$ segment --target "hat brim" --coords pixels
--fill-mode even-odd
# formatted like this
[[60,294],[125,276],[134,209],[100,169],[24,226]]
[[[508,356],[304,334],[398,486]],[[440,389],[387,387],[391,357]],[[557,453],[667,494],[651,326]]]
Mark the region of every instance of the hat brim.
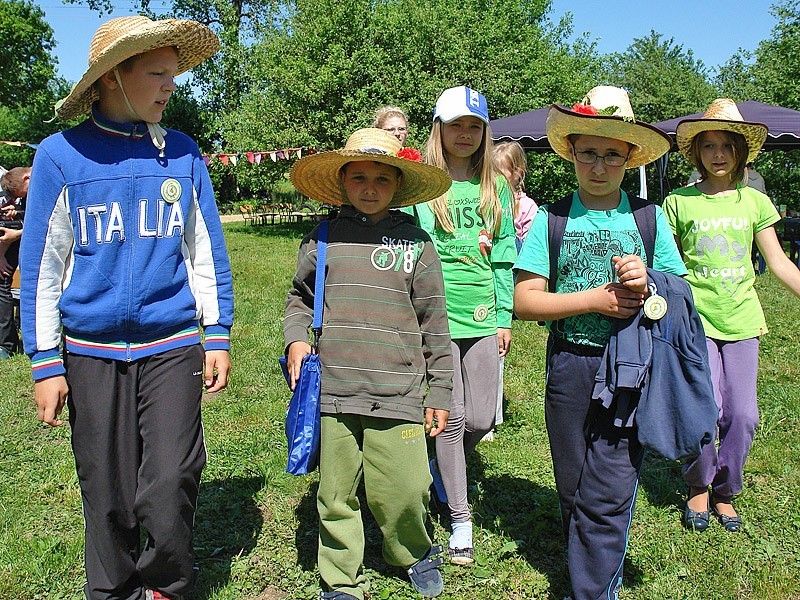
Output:
[[148,19],[146,23],[123,32],[102,53],[89,67],[67,96],[56,104],[55,109],[57,116],[62,119],[71,119],[89,113],[92,105],[99,97],[93,85],[104,74],[129,58],[161,47],[176,47],[178,54],[178,66],[175,76],[179,75],[191,69],[210,57],[220,49],[219,38],[206,26],[194,21],[178,19],[168,19],[153,21]]
[[441,169],[431,165],[389,155],[356,151],[334,150],[306,156],[292,166],[290,173],[290,180],[297,190],[305,196],[322,203],[338,206],[347,203],[339,175],[341,168],[349,162],[364,161],[373,161],[395,166],[402,172],[402,180],[389,207],[398,208],[425,202],[443,195],[450,187],[453,180]]
[[745,139],[748,146],[748,154],[747,163],[753,162],[766,140],[768,129],[767,125],[761,123],[741,121],[733,121],[726,119],[707,119],[699,118],[680,121],[676,129],[676,140],[679,150],[690,162],[692,161],[691,150],[692,140],[699,134],[705,131],[726,131],[741,134]]
[[621,140],[635,146],[625,166],[629,169],[648,164],[663,156],[669,149],[671,141],[668,135],[656,127],[641,121],[626,121],[622,117],[580,114],[561,106],[553,104],[548,112],[546,123],[546,133],[549,144],[558,155],[572,163],[573,158],[570,151],[569,135],[589,135]]

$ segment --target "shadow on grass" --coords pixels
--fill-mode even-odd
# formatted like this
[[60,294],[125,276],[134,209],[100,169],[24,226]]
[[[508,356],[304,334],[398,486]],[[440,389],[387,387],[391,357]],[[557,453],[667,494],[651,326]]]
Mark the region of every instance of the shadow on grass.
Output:
[[681,471],[683,463],[680,461],[670,460],[648,452],[645,457],[640,476],[640,487],[645,490],[650,504],[657,507],[664,508],[673,506],[679,511],[683,510],[688,490],[688,485],[683,478]]
[[264,518],[253,496],[266,485],[262,477],[234,478],[210,481],[201,483],[195,522],[195,548],[201,571],[195,593],[196,600],[202,600],[210,596],[211,591],[225,586],[230,580],[231,564],[234,558],[248,554],[255,548],[258,535],[262,528]]

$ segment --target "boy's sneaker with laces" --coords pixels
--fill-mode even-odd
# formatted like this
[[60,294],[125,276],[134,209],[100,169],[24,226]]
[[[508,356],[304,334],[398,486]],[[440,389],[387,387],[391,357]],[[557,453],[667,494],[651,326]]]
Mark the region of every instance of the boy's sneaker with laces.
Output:
[[408,569],[409,578],[415,590],[421,595],[426,598],[431,598],[439,596],[443,590],[443,582],[441,574],[438,567],[442,564],[443,560],[441,556],[437,556],[442,553],[442,547],[437,545],[430,548],[423,559],[416,563]]
[[147,588],[145,592],[145,600],[182,600],[183,596],[168,596],[163,594],[159,591],[151,588]]

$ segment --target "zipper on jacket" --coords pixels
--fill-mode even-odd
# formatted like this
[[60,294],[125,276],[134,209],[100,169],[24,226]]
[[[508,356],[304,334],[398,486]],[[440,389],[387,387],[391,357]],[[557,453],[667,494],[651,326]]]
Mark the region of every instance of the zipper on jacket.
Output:
[[[133,270],[135,243],[134,241],[138,233],[138,228],[135,193],[135,172],[134,167],[135,161],[133,153],[134,150],[133,137],[129,137],[128,140],[128,154],[130,162],[130,183],[131,189],[127,195],[128,207],[128,218],[133,221],[132,226],[129,230],[133,233],[128,238],[130,245],[128,268],[128,284],[129,286],[127,296],[128,302],[126,314],[126,319],[124,328],[126,341],[129,338],[133,297]],[[130,342],[126,342],[126,362],[131,362]],[[134,125],[131,136],[136,132],[136,125]]]

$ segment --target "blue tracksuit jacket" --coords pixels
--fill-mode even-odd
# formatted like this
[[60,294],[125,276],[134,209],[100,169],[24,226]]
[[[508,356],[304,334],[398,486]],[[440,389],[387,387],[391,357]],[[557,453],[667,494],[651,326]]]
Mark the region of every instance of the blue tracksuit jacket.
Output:
[[210,178],[197,145],[187,135],[168,129],[164,158],[160,158],[143,123],[112,123],[94,111],[90,118],[77,126],[47,138],[38,146],[30,182],[24,234],[21,247],[21,312],[24,348],[31,359],[35,381],[65,372],[58,348],[63,333],[67,352],[128,361],[200,342],[200,325],[204,328],[206,350],[228,349],[233,315],[233,296],[231,272]]

